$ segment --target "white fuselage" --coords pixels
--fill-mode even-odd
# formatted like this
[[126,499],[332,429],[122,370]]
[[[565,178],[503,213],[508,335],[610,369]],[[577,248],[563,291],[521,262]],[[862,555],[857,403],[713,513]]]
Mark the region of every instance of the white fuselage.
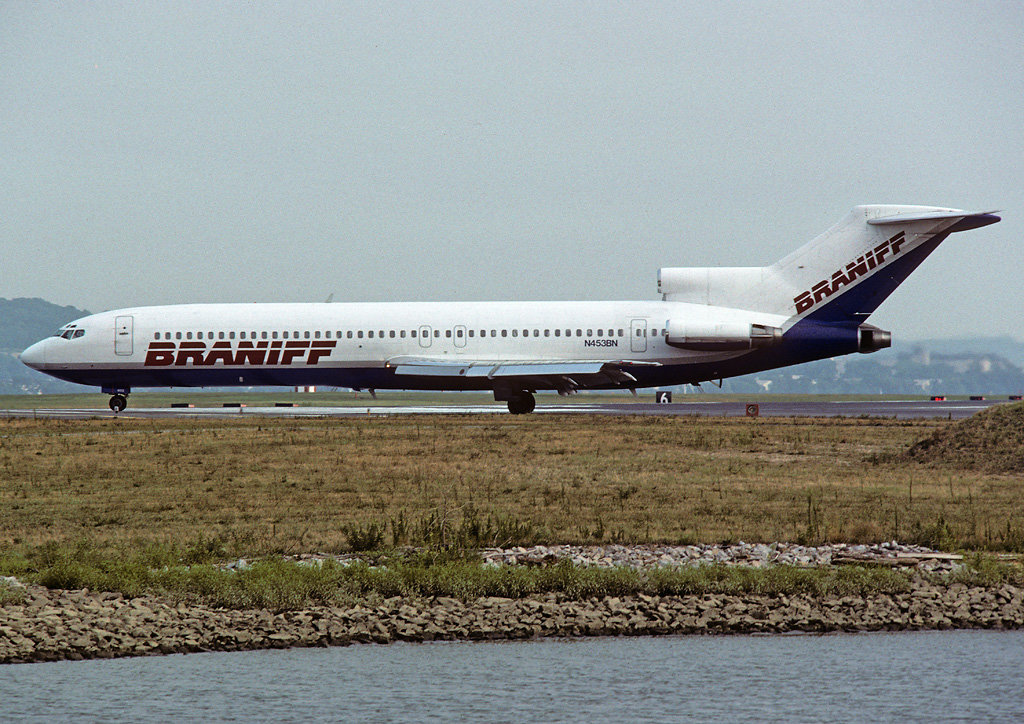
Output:
[[[737,357],[738,353],[678,349],[666,343],[665,330],[669,319],[687,319],[705,323],[731,321],[779,326],[786,320],[782,316],[701,305],[655,301],[610,301],[602,302],[536,302],[196,304],[127,308],[77,319],[70,340],[56,335],[26,350],[22,357],[30,365],[59,377],[106,387],[172,385],[275,384],[335,384],[340,386],[451,389],[487,388],[486,384],[434,379],[368,376],[369,370],[384,371],[395,358],[463,359],[487,362],[620,360],[625,359],[671,368],[696,362],[708,363]],[[685,373],[678,381],[691,381]]]

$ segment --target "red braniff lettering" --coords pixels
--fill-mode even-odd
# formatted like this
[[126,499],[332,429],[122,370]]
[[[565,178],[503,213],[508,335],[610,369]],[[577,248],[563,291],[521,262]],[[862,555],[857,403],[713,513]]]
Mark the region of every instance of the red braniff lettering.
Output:
[[241,342],[234,348],[230,342],[216,342],[209,347],[202,341],[192,341],[179,343],[153,341],[148,347],[144,366],[196,366],[209,367],[218,365],[227,366],[280,366],[317,365],[322,358],[329,357],[338,342],[331,340],[318,340],[308,341],[294,340],[284,343],[279,341]]
[[844,286],[852,285],[858,279],[868,275],[870,271],[899,255],[906,241],[905,232],[901,231],[845,265],[831,274],[830,278],[818,281],[808,290],[802,292],[793,299],[797,314],[802,314],[842,290]]

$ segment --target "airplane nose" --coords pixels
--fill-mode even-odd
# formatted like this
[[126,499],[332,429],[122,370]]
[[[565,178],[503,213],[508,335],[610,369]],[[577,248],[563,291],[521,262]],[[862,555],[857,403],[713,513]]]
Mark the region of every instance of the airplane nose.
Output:
[[49,340],[43,340],[32,345],[23,351],[20,355],[20,360],[28,366],[34,369],[39,369],[46,364],[46,345]]

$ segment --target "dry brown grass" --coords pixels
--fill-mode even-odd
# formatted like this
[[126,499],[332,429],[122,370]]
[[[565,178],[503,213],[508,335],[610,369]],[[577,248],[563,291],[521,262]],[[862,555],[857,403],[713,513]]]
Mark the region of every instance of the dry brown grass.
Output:
[[1024,524],[1018,477],[891,461],[893,455],[949,423],[934,421],[763,419],[478,415],[314,420],[0,420],[0,545],[86,540],[99,545],[124,546],[137,539],[180,544],[218,537],[245,554],[346,549],[346,529],[397,520],[445,523],[492,517],[529,523],[525,537],[534,542],[706,542],[724,540],[878,541],[894,538],[964,546],[1020,549]]
[[931,465],[1016,474],[1024,473],[1024,404],[998,405],[973,416],[936,430],[933,434],[917,443],[903,454],[904,459]]

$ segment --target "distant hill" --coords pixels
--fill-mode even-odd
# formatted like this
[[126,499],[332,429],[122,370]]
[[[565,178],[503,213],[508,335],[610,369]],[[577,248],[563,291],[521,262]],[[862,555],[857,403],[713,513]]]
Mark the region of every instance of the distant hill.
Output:
[[77,318],[88,315],[88,311],[69,306],[59,306],[37,298],[22,298],[10,299],[0,298],[0,394],[32,394],[87,391],[93,389],[58,380],[26,367],[16,356],[31,344],[54,332],[62,325]]
[[1004,395],[1024,393],[1024,370],[1016,360],[1024,360],[1024,344],[1006,337],[953,340],[931,340],[908,344],[866,355],[853,354],[724,380],[723,391],[741,393],[771,392],[778,393]]
[[71,306],[59,306],[38,298],[20,298],[10,299],[0,298],[0,350],[13,350],[20,351],[45,336],[55,331],[62,325],[77,318],[91,313]]
[[960,339],[929,339],[906,343],[899,346],[911,349],[923,349],[934,353],[947,354],[975,354],[982,353],[1000,356],[1015,365],[1024,368],[1024,343],[1006,335],[999,337],[984,337]]

